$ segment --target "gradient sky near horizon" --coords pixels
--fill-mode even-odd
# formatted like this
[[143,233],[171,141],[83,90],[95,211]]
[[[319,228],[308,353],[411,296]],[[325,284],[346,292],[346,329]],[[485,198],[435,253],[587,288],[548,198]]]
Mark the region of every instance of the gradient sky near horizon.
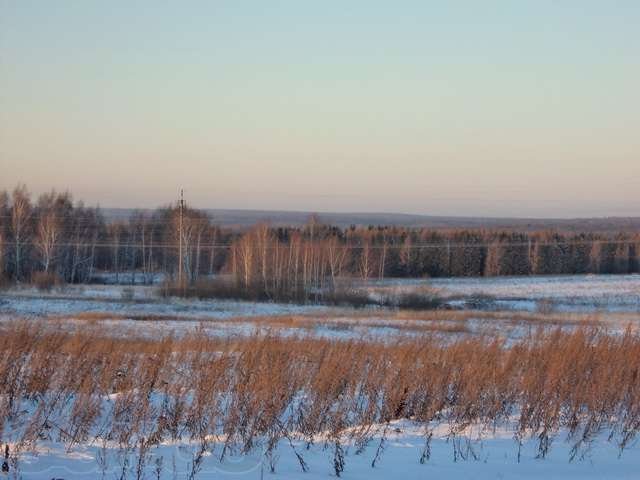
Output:
[[640,2],[634,0],[428,1],[325,0],[321,1],[204,1],[0,0],[0,190],[24,181],[35,194],[54,188],[71,190],[76,198],[108,207],[149,207],[172,202],[182,186],[189,202],[197,207],[332,211],[366,211],[458,215],[550,217],[640,215]]

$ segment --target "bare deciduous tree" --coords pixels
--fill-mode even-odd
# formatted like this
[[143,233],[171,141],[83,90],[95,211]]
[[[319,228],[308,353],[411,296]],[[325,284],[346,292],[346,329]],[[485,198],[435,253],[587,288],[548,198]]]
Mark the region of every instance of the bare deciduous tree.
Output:
[[11,230],[13,238],[14,254],[15,277],[18,282],[22,279],[22,270],[25,245],[29,242],[30,237],[29,224],[32,213],[32,207],[30,199],[30,195],[25,185],[20,185],[13,190],[11,204]]

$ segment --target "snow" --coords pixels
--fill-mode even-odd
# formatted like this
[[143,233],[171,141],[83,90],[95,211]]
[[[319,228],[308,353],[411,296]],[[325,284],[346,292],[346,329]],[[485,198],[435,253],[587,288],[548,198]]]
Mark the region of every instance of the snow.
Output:
[[114,285],[136,285],[147,284],[160,285],[166,278],[166,274],[159,272],[144,274],[138,271],[125,271],[117,273],[109,272],[97,272],[92,275],[90,282],[91,283]]
[[[556,312],[581,312],[640,313],[640,275],[579,275],[573,276],[426,279],[392,279],[368,282],[365,287],[374,295],[391,291],[412,292],[433,291],[454,308],[535,312],[545,310]],[[87,312],[118,313],[126,312],[132,316],[153,315],[173,316],[177,319],[186,318],[228,319],[239,317],[322,314],[346,310],[319,306],[220,300],[161,299],[157,295],[157,287],[138,285],[132,286],[110,285],[72,285],[44,293],[31,288],[10,289],[0,292],[0,315],[36,317],[71,315]]]
[[[155,287],[111,285],[69,286],[46,293],[29,288],[16,288],[0,292],[0,319],[27,318],[60,322],[65,328],[91,328],[94,323],[115,335],[137,335],[157,337],[173,332],[178,335],[200,329],[207,335],[218,336],[248,335],[266,329],[276,329],[280,335],[312,335],[341,339],[393,339],[400,335],[433,335],[429,326],[443,327],[442,338],[466,334],[494,334],[516,339],[538,326],[517,320],[518,311],[536,312],[566,321],[567,329],[600,311],[599,319],[611,327],[621,328],[628,322],[640,323],[640,275],[594,276],[401,280],[388,280],[368,283],[366,288],[412,290],[433,289],[446,298],[451,306],[466,309],[480,297],[501,314],[494,317],[473,311],[463,320],[429,321],[411,317],[394,317],[393,312],[375,308],[360,310],[316,306],[212,300],[159,299]],[[437,426],[432,443],[432,456],[423,466],[419,461],[425,439],[417,426],[405,421],[395,423],[381,459],[374,468],[370,467],[380,438],[375,438],[363,454],[355,455],[355,447],[347,445],[346,467],[342,477],[346,479],[384,479],[401,476],[405,479],[437,478],[458,479],[639,479],[640,459],[638,444],[634,443],[620,456],[617,447],[606,439],[606,432],[596,438],[584,457],[569,462],[570,445],[562,432],[554,442],[549,456],[543,460],[536,458],[535,439],[525,442],[520,463],[512,429],[503,427],[481,435],[471,429],[461,436],[469,442],[476,458],[453,460],[453,444],[446,425]],[[58,478],[69,480],[92,478],[119,478],[126,456],[114,445],[103,445],[95,439],[71,448],[56,441],[47,440],[22,453],[19,464],[20,478],[27,480]],[[319,443],[306,450],[305,445],[295,442],[309,466],[309,472],[303,474],[288,442],[280,441],[276,453],[275,473],[270,473],[269,462],[260,450],[220,462],[221,441],[212,441],[213,450],[205,459],[198,479],[335,479],[331,451]],[[146,478],[156,478],[156,459],[163,458],[160,479],[186,478],[195,446],[184,439],[175,443],[165,442],[152,449],[146,468]],[[135,478],[136,453],[128,457],[127,478]],[[101,457],[107,462],[104,470],[99,466]],[[97,321],[87,317],[87,312],[97,315]],[[4,432],[3,441],[10,441],[9,432]]]
[[534,311],[540,308],[541,302],[546,301],[557,311],[573,311],[584,312],[596,310],[620,312],[629,311],[636,312],[640,311],[640,274],[628,275],[578,275],[556,276],[504,277],[448,278],[422,279],[391,279],[367,282],[367,288],[374,290],[393,290],[407,292],[427,289],[446,299],[454,306],[482,305],[488,309],[505,309],[525,311]]
[[[131,332],[139,336],[159,337],[170,332],[179,335],[201,329],[208,335],[221,337],[249,335],[268,328],[282,335],[310,335],[327,338],[346,339],[374,338],[392,340],[398,336],[439,335],[443,338],[456,338],[462,335],[497,335],[510,339],[518,339],[540,325],[575,327],[583,322],[597,322],[615,331],[620,331],[628,325],[640,326],[640,298],[635,290],[640,287],[640,275],[595,277],[589,276],[525,278],[438,279],[434,280],[388,280],[366,284],[373,291],[389,289],[407,291],[437,291],[448,298],[447,303],[459,311],[467,312],[464,318],[449,318],[446,311],[438,314],[441,318],[423,318],[419,315],[404,318],[387,309],[372,307],[361,309],[226,300],[168,299],[158,297],[157,287],[109,285],[69,285],[45,293],[29,287],[14,288],[0,292],[0,321],[15,318],[40,319],[54,319],[73,328],[96,323],[109,328],[113,335],[126,335]],[[519,317],[519,312],[530,312],[541,317],[543,321],[530,322]]]
[[[171,298],[167,299],[157,298],[154,288],[139,286],[131,287],[109,286],[82,286],[68,286],[61,290],[44,293],[29,289],[0,292],[0,314],[11,314],[15,316],[34,317],[57,315],[72,315],[87,312],[105,312],[120,313],[124,311],[131,315],[171,315],[177,317],[201,317],[221,319],[243,316],[267,316],[319,312],[325,309],[321,306],[248,302],[228,300],[198,300]],[[131,299],[126,298],[129,292],[133,293]]]
[[[640,457],[637,444],[619,456],[618,449],[601,435],[594,443],[584,458],[569,461],[570,444],[558,438],[546,459],[537,459],[534,441],[525,442],[519,463],[517,457],[517,446],[508,430],[499,430],[484,436],[480,441],[473,435],[462,436],[463,442],[468,439],[475,458],[469,454],[466,459],[453,459],[453,443],[445,426],[436,430],[431,445],[431,457],[423,464],[418,463],[425,440],[416,429],[399,421],[386,440],[384,452],[374,469],[371,465],[380,437],[375,438],[363,453],[356,455],[353,446],[346,445],[345,470],[341,477],[347,479],[387,479],[400,475],[405,479],[439,478],[456,479],[589,479],[635,479],[640,468]],[[324,449],[322,443],[314,444],[309,451],[300,442],[294,442],[296,449],[301,452],[309,468],[309,472],[303,473],[289,445],[281,440],[276,451],[275,473],[270,472],[268,459],[259,450],[245,456],[232,456],[223,462],[218,461],[222,444],[214,441],[212,451],[205,457],[197,479],[275,479],[290,480],[302,478],[312,480],[334,478],[331,447]],[[62,478],[69,480],[103,477],[103,470],[96,459],[104,458],[106,478],[118,478],[122,470],[124,456],[113,446],[81,445],[68,450],[56,442],[41,442],[35,452],[25,453],[19,463],[21,478],[26,480],[48,478]],[[156,459],[162,458],[161,479],[187,478],[195,445],[184,442],[172,443],[166,442],[151,450],[145,471],[148,478],[155,478]],[[129,456],[128,478],[135,478],[136,453]]]

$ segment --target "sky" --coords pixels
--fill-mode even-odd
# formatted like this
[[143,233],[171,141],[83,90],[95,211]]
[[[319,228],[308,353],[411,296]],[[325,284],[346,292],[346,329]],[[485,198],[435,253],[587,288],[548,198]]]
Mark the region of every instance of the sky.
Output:
[[284,1],[0,0],[0,189],[9,189],[24,181],[35,195],[53,188],[72,191],[76,198],[106,207],[151,207],[174,202],[181,186],[189,203],[195,207],[353,212],[399,212],[440,215],[545,217],[640,216],[640,2],[633,0],[386,1],[364,0]]

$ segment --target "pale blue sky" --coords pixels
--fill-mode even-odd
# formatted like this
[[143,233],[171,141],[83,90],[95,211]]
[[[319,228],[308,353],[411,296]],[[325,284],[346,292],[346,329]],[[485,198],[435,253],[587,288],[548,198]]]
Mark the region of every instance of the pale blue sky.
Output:
[[106,206],[153,206],[171,201],[181,185],[195,206],[330,211],[389,211],[456,215],[547,216],[640,215],[640,2],[636,1],[339,1],[178,1],[0,0],[0,189],[24,180],[35,193],[51,188],[70,189],[81,199]]

